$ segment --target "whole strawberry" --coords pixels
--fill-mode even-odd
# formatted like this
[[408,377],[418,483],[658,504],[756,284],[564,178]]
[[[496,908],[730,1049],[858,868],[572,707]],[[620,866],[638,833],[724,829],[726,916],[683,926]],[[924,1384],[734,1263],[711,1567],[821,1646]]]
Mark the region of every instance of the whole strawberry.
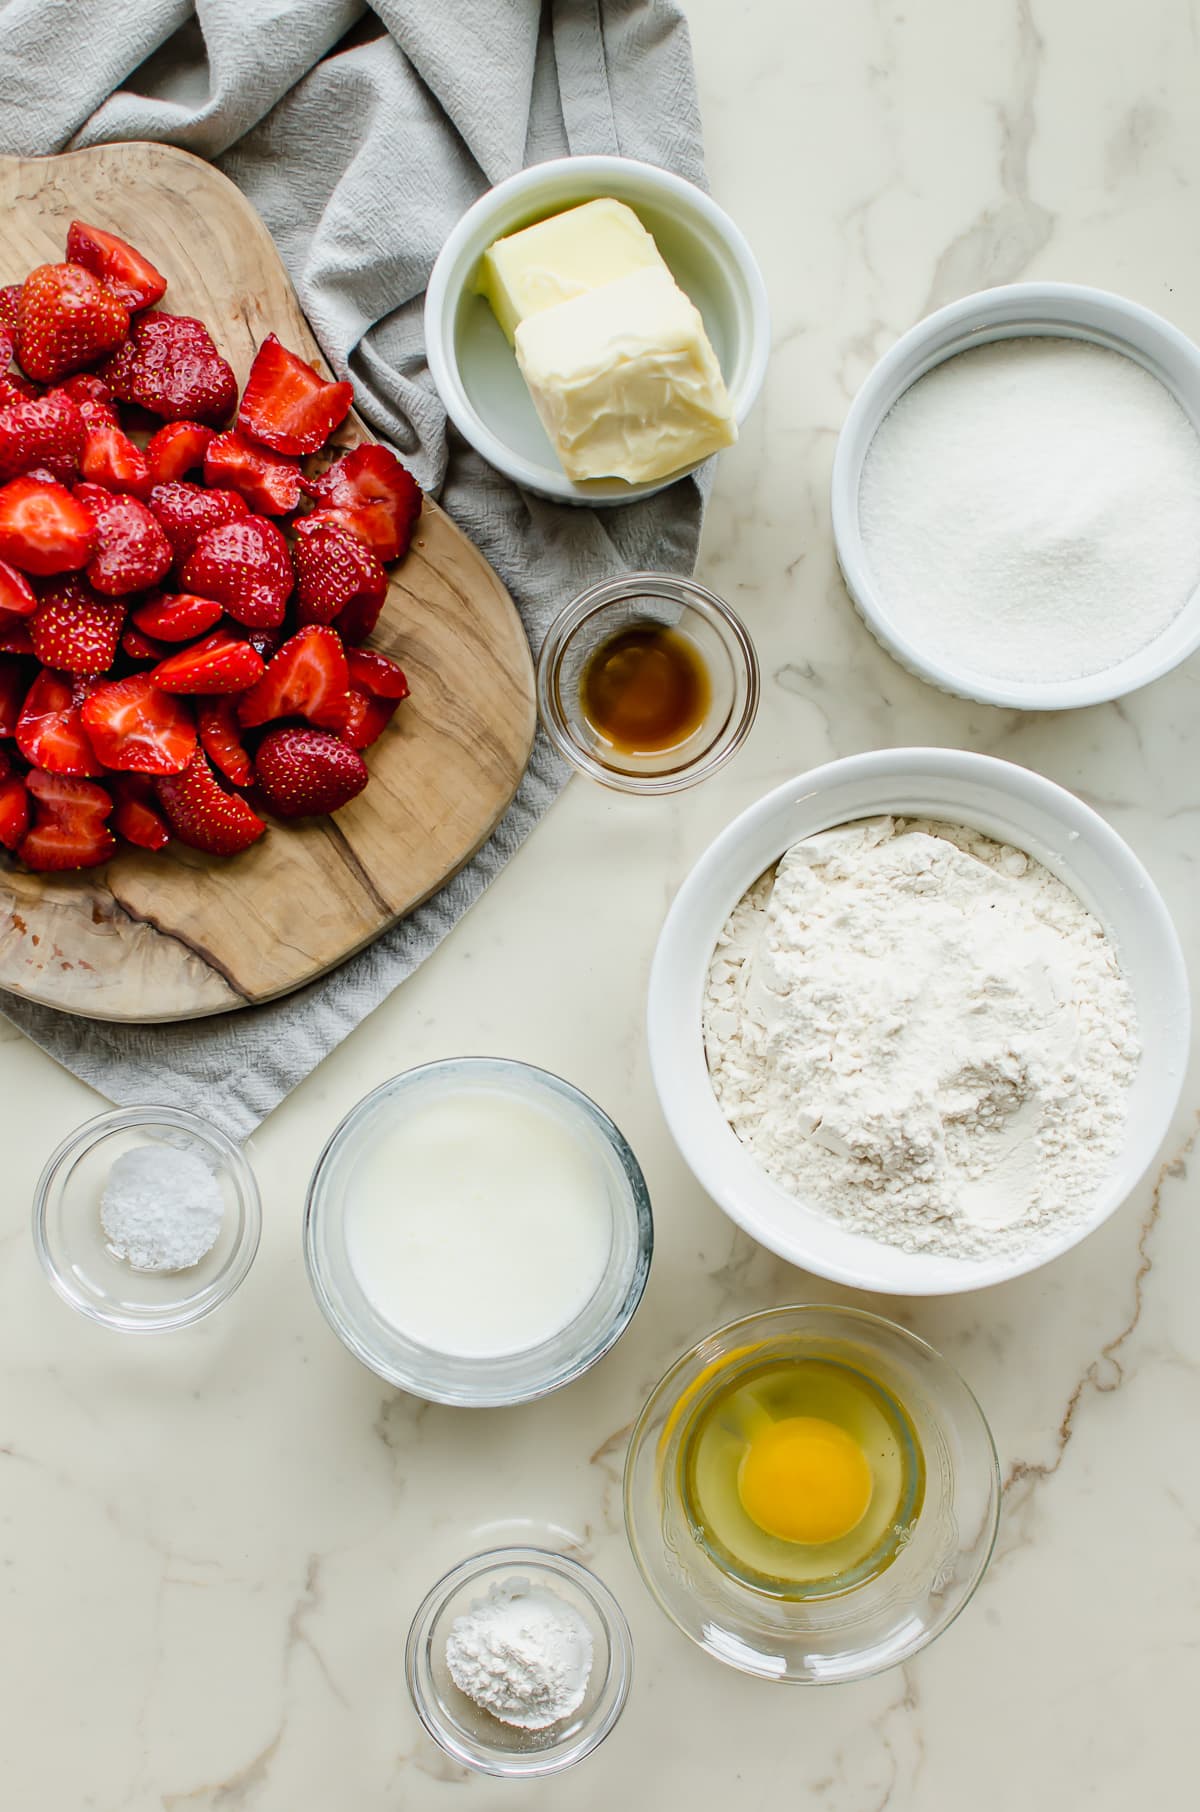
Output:
[[129,333],[129,312],[118,296],[92,273],[75,264],[67,263],[35,267],[23,284],[17,309],[16,348],[19,362],[28,376],[46,384],[82,367],[120,346]]
[[55,392],[36,398],[19,398],[0,413],[0,481],[6,481],[36,467],[47,468],[56,478],[69,480],[77,474],[86,431],[85,420],[77,404],[70,396]]
[[364,789],[368,780],[368,770],[360,755],[338,738],[320,731],[301,728],[283,728],[269,732],[260,743],[255,760],[256,777],[269,808],[279,817],[290,818],[335,812]]

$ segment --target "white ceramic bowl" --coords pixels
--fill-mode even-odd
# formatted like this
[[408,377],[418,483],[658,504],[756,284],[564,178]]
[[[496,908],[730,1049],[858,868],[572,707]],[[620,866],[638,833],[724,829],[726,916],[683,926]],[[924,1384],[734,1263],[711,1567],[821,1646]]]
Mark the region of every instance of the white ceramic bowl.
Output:
[[520,486],[557,501],[593,506],[623,503],[661,490],[685,473],[635,486],[616,478],[576,483],[565,475],[536,412],[512,351],[487,302],[472,288],[483,253],[496,238],[592,199],[608,196],[631,205],[655,239],[677,282],[699,309],[720,364],[738,424],[746,417],[761,387],[769,350],[769,313],[763,277],[745,238],[726,214],[700,188],[656,166],[618,157],[590,156],[554,160],[527,168],[485,193],[454,226],[435,263],[427,289],[424,319],[427,360],[441,399],[458,430],[494,466]]
[[1047,336],[1087,340],[1133,359],[1166,386],[1200,433],[1200,349],[1178,329],[1146,308],[1112,293],[1084,286],[1036,281],[978,292],[940,309],[909,330],[875,365],[853,401],[839,436],[832,474],[832,515],[835,544],[846,587],[865,622],[885,649],[904,667],[943,690],[989,704],[1032,710],[1054,710],[1091,705],[1124,695],[1162,676],[1200,648],[1200,591],[1196,592],[1164,632],[1130,658],[1098,673],[1067,681],[1001,679],[947,662],[899,628],[890,613],[886,592],[872,573],[861,533],[859,502],[863,465],[876,431],[902,394],[935,366],[964,351],[995,340]]
[[[684,882],[667,916],[653,961],[648,1000],[648,1040],[655,1085],[672,1134],[698,1181],[734,1221],[770,1250],[808,1271],[864,1290],[911,1295],[946,1294],[990,1285],[1037,1268],[1079,1242],[1120,1206],[1153,1160],[1177,1105],[1187,1064],[1190,1020],[1187,973],[1176,932],[1161,896],[1133,852],[1106,822],[1074,796],[1038,774],[993,758],[954,750],[904,749],[861,754],[820,767],[772,791],[732,822],[707,849]],[[774,1184],[731,1130],[712,1094],[700,1025],[704,985],[712,950],[730,911],[749,886],[797,840],[842,823],[889,812],[960,822],[1026,851],[1063,879],[1113,935],[1136,1002],[1143,1053],[1131,1094],[1124,1145],[1089,1212],[1054,1243],[1021,1257],[973,1261],[906,1252],[845,1229]]]

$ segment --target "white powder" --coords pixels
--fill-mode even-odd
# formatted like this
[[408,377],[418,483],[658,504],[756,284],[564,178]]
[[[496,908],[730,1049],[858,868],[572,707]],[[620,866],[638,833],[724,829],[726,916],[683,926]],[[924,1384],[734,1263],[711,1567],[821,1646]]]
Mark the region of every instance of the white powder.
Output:
[[553,1592],[518,1576],[493,1585],[488,1594],[453,1622],[446,1646],[446,1664],[457,1688],[503,1723],[530,1730],[544,1729],[575,1712],[583,1702],[593,1662],[593,1641],[588,1627],[575,1608]]
[[882,818],[839,827],[801,842],[736,907],[715,950],[706,990],[704,1030],[714,1093],[734,1130],[778,1184],[844,1225],[904,1249],[975,1258],[1022,1254],[1084,1215],[1119,1146],[1138,1055],[1133,999],[1105,930],[1072,892],[1032,858],[960,826]]
[[1129,358],[1092,343],[1050,337],[997,342],[960,354],[937,367],[907,390],[881,424],[865,460],[859,496],[865,553],[883,605],[897,630],[930,653],[991,678],[1063,680],[1099,673],[1139,651],[1168,627],[1200,582],[1200,438],[1167,388]]
[[112,1164],[101,1201],[100,1218],[110,1251],[139,1270],[176,1271],[195,1265],[216,1243],[225,1209],[220,1184],[208,1165],[194,1152],[151,1143],[126,1150]]

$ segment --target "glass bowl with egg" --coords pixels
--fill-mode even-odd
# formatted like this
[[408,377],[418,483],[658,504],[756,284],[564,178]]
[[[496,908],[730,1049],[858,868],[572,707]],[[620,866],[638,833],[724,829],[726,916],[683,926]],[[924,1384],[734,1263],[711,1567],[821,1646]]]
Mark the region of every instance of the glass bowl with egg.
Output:
[[[209,1314],[229,1298],[246,1277],[257,1251],[261,1229],[261,1205],[254,1174],[244,1150],[219,1128],[190,1112],[162,1105],[111,1110],[81,1125],[52,1152],[38,1181],[33,1208],[34,1250],[53,1288],[75,1311],[121,1332],[151,1333],[184,1327]],[[174,1232],[184,1264],[162,1263],[152,1247],[163,1237],[154,1199],[156,1189],[167,1206],[174,1200]],[[202,1224],[192,1237],[176,1215],[186,1191]],[[133,1230],[133,1242],[122,1247],[122,1228]]]
[[866,1677],[908,1659],[948,1627],[974,1594],[992,1552],[999,1517],[1000,1477],[991,1435],[979,1404],[951,1366],[916,1335],[864,1311],[805,1304],[761,1312],[717,1330],[677,1361],[651,1393],[631,1436],[625,1472],[625,1519],[636,1562],[653,1596],[675,1624],[711,1656],[746,1673],[793,1683],[826,1684]]
[[332,1135],[314,1170],[305,1210],[303,1236],[308,1276],[322,1312],[347,1349],[385,1380],[427,1400],[472,1407],[505,1406],[541,1396],[581,1376],[611,1348],[631,1320],[645,1287],[654,1244],[649,1194],[637,1159],[618,1128],[588,1096],[557,1076],[517,1061],[468,1056],[431,1063],[391,1078],[355,1106]]
[[712,776],[739,751],[754,724],[761,682],[753,641],[737,614],[717,595],[690,580],[650,572],[629,574],[595,584],[570,602],[550,627],[540,651],[537,676],[538,704],[543,725],[556,748],[579,772],[613,789],[643,795],[665,794],[688,788]]

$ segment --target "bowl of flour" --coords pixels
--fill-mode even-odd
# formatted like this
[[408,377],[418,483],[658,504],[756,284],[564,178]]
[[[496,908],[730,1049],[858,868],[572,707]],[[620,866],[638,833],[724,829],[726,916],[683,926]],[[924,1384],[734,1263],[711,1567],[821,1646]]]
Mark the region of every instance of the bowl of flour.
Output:
[[865,1290],[936,1295],[980,1287],[1031,1271],[1076,1244],[1121,1205],[1153,1160],[1180,1099],[1189,1043],[1188,981],[1179,942],[1161,895],[1131,850],[1106,822],[1063,788],[1017,765],[962,751],[913,749],[874,752],[835,762],[779,787],[736,819],[707,850],[680,889],[660,935],[649,987],[648,1036],[656,1089],[674,1137],[697,1179],[733,1220],[776,1254],[812,1272]]
[[847,414],[835,454],[831,499],[835,548],[850,597],[878,641],[902,665],[945,691],[1000,706],[1052,710],[1084,706],[1119,697],[1163,675],[1200,648],[1200,348],[1165,319],[1117,295],[1075,284],[1024,283],[976,293],[937,311],[905,333],[870,372]]

